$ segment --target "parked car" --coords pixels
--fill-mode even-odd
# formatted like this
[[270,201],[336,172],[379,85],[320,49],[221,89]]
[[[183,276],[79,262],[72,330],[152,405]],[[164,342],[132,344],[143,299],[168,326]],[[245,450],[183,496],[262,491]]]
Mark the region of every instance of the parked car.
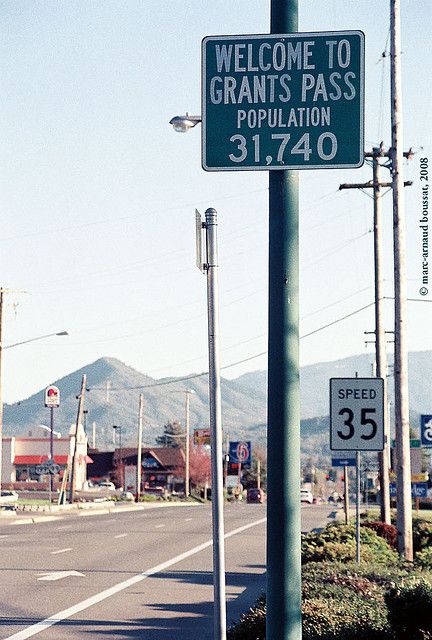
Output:
[[262,489],[258,488],[250,488],[247,492],[247,503],[264,503],[266,499],[266,497],[265,493]]
[[305,502],[311,504],[313,504],[313,497],[311,491],[306,489],[301,489],[301,502]]
[[114,490],[115,490],[115,486],[113,482],[107,481],[100,481],[98,486],[103,489]]
[[10,509],[12,510],[16,508],[16,503],[18,499],[18,493],[13,490],[2,490],[0,493],[0,508],[6,509]]

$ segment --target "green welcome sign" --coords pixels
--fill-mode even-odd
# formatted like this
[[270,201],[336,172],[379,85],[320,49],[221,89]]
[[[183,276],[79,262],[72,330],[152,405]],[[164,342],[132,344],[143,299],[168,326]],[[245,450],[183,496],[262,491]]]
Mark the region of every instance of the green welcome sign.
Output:
[[212,36],[204,38],[202,45],[202,166],[209,171],[338,168],[353,168],[363,165],[364,143],[364,34],[358,31],[272,35]]

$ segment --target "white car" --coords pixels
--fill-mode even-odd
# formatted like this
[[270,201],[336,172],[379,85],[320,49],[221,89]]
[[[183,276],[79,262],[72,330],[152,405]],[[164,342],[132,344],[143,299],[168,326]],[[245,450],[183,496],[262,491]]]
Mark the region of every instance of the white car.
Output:
[[311,504],[313,504],[313,497],[311,491],[306,489],[301,489],[301,502],[305,502]]
[[98,486],[102,489],[115,490],[115,484],[109,481],[101,481]]

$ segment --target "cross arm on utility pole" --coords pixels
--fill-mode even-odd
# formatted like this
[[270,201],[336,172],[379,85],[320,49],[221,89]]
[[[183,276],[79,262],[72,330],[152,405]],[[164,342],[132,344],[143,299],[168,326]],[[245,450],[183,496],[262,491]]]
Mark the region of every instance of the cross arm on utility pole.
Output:
[[[359,189],[374,188],[374,183],[371,179],[370,181],[363,183],[344,183],[339,185],[339,190],[350,189]],[[378,186],[383,187],[387,187],[392,188],[392,182],[379,182]],[[403,186],[412,186],[413,181],[405,181]]]

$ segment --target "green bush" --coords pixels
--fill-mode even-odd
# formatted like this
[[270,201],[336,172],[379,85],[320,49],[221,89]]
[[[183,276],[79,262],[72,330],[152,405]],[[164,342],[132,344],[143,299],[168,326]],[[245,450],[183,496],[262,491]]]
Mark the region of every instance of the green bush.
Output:
[[266,610],[265,595],[262,595],[254,606],[247,613],[242,615],[239,623],[228,629],[227,636],[227,640],[265,640],[266,636]]
[[432,547],[423,550],[415,554],[415,563],[422,568],[432,570]]
[[[320,532],[313,532],[302,536],[302,565],[311,562],[335,561],[348,562],[354,560],[356,547],[355,538],[355,527],[351,525],[331,524]],[[397,555],[383,538],[379,537],[375,531],[362,527],[360,531],[361,559],[366,562],[375,562],[389,564],[397,563]]]
[[428,522],[418,519],[413,519],[413,539],[414,551],[417,552],[421,551],[426,548],[432,546],[432,523]]
[[432,639],[432,584],[428,581],[424,579],[417,579],[410,582],[406,582],[389,590],[385,597],[385,601],[387,605],[389,614],[389,620],[395,636],[396,640],[428,640]]

